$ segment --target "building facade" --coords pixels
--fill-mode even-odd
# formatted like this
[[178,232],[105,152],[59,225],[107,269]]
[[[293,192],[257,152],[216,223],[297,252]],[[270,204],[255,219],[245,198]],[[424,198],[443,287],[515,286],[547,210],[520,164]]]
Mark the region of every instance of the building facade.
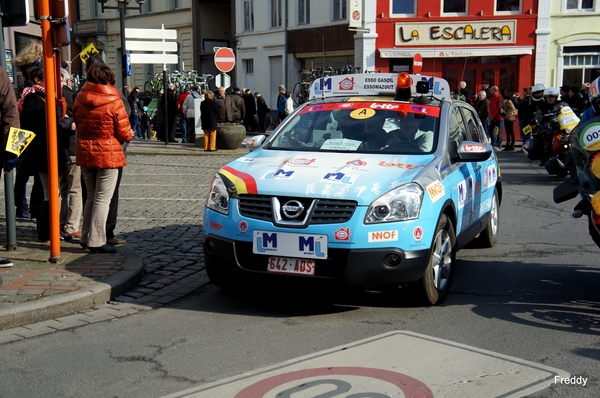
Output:
[[377,0],[376,30],[377,34],[376,69],[384,72],[403,71],[412,72],[414,54],[420,54],[423,61],[421,74],[443,77],[449,82],[451,89],[456,88],[458,82],[465,81],[473,97],[481,87],[481,82],[486,81],[510,92],[520,92],[520,88],[530,86],[533,82],[535,66],[535,34],[537,19],[537,0],[502,0],[477,2],[465,0]]
[[[337,70],[348,69],[349,65],[364,71],[370,67],[365,63],[369,60],[374,67],[374,26],[370,32],[359,32],[348,30],[348,0],[235,0],[236,43],[234,48],[238,64],[233,72],[238,85],[261,92],[272,109],[276,108],[277,87],[282,83],[289,91],[305,75],[318,68]],[[375,0],[361,0],[372,21],[375,15]]]
[[538,39],[536,46],[535,81],[549,86],[558,87],[565,85],[581,87],[583,83],[592,81],[600,76],[600,32],[597,25],[600,20],[600,3],[596,0],[555,0],[550,2],[540,1],[538,27],[536,31]]

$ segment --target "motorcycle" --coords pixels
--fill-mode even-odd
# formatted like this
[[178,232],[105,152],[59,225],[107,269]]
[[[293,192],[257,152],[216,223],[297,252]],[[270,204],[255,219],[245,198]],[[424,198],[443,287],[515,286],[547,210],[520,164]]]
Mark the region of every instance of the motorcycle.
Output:
[[588,219],[588,230],[593,241],[600,249],[600,115],[579,124],[571,133],[571,154],[577,174],[573,176],[556,187],[553,192],[554,203],[561,203],[579,196],[581,199],[574,208],[572,215],[575,219],[585,215]]
[[523,150],[529,160],[540,160],[540,166],[544,166],[546,170],[549,174],[555,175],[563,177],[569,174],[570,170],[574,168],[572,161],[570,138],[570,133],[580,120],[571,109],[570,107],[563,103],[555,105],[554,110],[546,114],[542,114],[542,111],[538,109],[528,130],[530,134],[529,138],[524,141]]

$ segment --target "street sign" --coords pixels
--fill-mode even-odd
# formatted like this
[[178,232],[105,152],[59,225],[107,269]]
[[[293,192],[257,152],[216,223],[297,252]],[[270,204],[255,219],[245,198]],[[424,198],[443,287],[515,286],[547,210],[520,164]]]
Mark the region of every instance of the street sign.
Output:
[[422,57],[419,53],[416,53],[413,58],[413,74],[418,74],[421,72],[423,64]]
[[167,64],[178,64],[178,54],[168,54],[177,52],[177,42],[165,40],[177,40],[177,31],[172,29],[170,30],[165,29],[163,24],[160,29],[151,29],[129,28],[125,28],[125,39],[142,39],[140,40],[126,40],[125,45],[126,51],[130,52],[130,64],[163,64],[165,69]]
[[215,83],[217,87],[223,87],[226,89],[230,87],[231,81],[230,76],[225,73],[222,73],[215,76]]
[[234,68],[236,60],[235,59],[235,54],[231,48],[221,47],[216,51],[214,59],[215,64],[218,70],[222,72],[229,72]]

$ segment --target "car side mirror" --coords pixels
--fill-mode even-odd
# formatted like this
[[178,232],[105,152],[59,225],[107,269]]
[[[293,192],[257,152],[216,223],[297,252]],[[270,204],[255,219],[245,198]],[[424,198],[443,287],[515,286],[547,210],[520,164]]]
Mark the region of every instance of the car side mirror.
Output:
[[463,161],[468,162],[477,162],[484,161],[490,158],[493,152],[494,152],[492,146],[478,142],[472,141],[464,141],[458,145],[458,158]]
[[251,151],[255,150],[263,144],[265,140],[266,135],[255,135],[257,136],[253,136],[245,138],[242,144],[244,146],[250,150]]

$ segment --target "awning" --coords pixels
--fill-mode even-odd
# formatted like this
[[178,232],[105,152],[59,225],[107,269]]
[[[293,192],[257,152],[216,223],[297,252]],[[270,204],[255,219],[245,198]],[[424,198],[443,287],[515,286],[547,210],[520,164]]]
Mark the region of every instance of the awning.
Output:
[[385,48],[379,49],[380,58],[411,58],[418,53],[424,58],[467,57],[505,56],[516,55],[532,55],[534,46],[523,46],[519,47],[513,46],[504,46],[502,47],[453,47],[431,48],[433,47],[423,48],[406,47],[400,48]]

